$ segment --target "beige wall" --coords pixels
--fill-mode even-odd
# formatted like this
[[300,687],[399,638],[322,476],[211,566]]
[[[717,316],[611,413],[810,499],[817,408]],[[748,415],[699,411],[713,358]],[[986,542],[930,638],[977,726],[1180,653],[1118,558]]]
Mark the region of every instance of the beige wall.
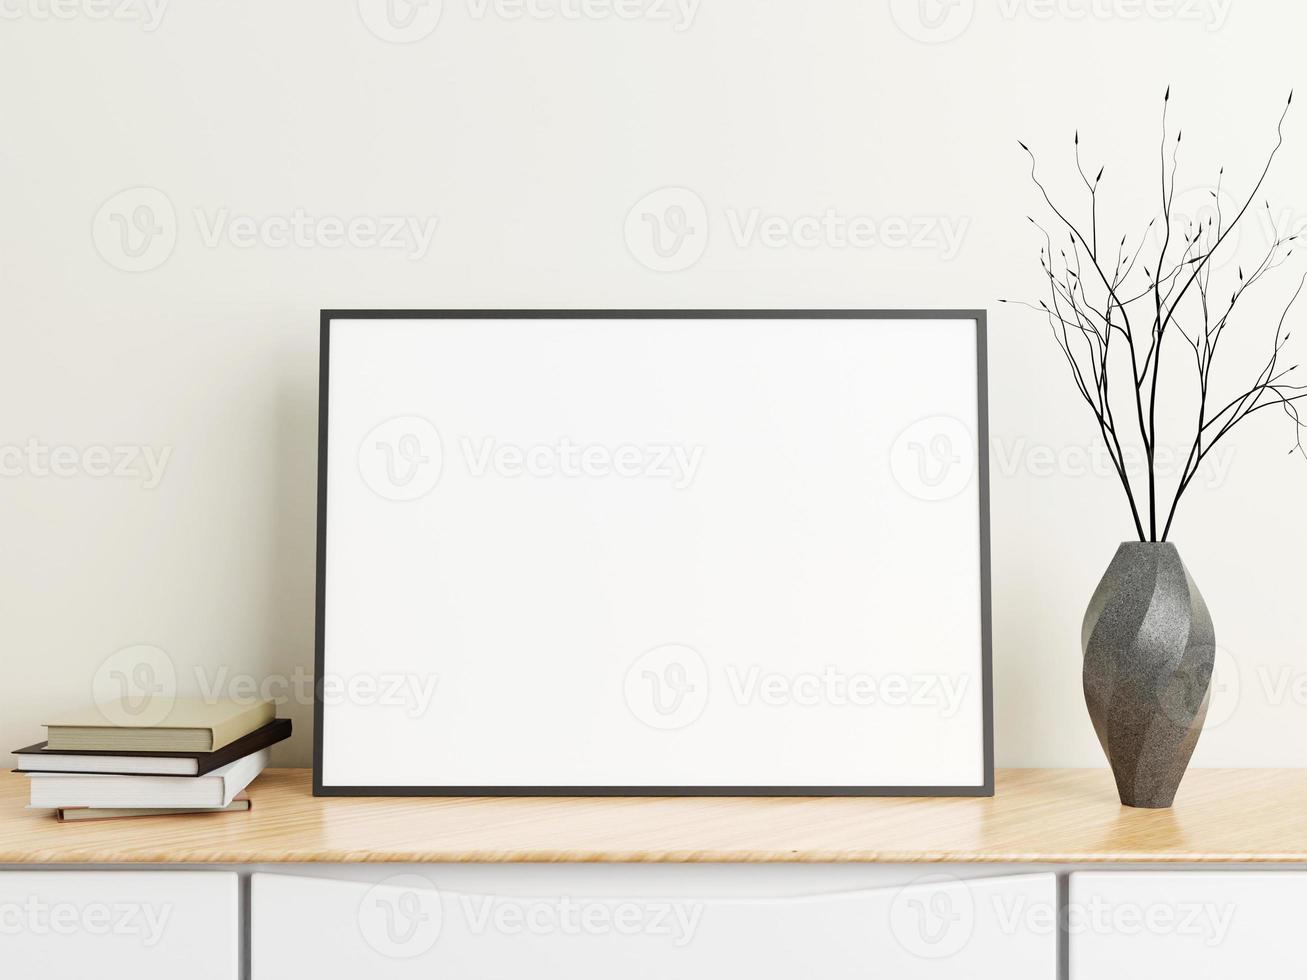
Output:
[[[489,0],[447,0],[435,29],[408,44],[387,42],[383,8],[368,1],[125,5],[145,20],[98,20],[95,0],[48,15],[51,0],[2,0],[0,71],[5,106],[0,154],[0,445],[9,447],[0,497],[0,750],[36,741],[49,712],[87,700],[121,648],[144,643],[163,649],[184,691],[272,678],[293,693],[312,663],[317,314],[320,307],[990,307],[997,750],[1000,765],[1098,765],[1101,758],[1080,697],[1078,637],[1083,606],[1128,522],[1112,481],[1082,465],[1093,431],[1038,320],[996,300],[1037,291],[1036,242],[1024,216],[1036,207],[1016,138],[1042,148],[1052,175],[1068,190],[1070,132],[1079,125],[1090,165],[1107,163],[1105,182],[1135,231],[1153,200],[1158,100],[1169,82],[1190,168],[1179,181],[1193,203],[1221,162],[1234,189],[1245,186],[1267,144],[1283,94],[1301,80],[1302,5],[1124,0],[926,4],[943,18],[933,34],[913,2],[662,2],[634,20],[506,15],[519,8]],[[1224,650],[1216,709],[1195,761],[1208,765],[1307,765],[1307,647],[1305,461],[1288,457],[1286,421],[1266,412],[1183,512],[1175,538],[1208,599]],[[681,271],[651,271],[623,241],[626,213],[650,191],[687,187],[703,202],[709,238],[701,259]],[[1291,224],[1307,219],[1307,113],[1297,113],[1268,189],[1274,216]],[[291,696],[297,735],[276,761],[309,763],[312,706]],[[119,219],[146,216],[152,205],[157,233],[139,256],[123,250]],[[1251,363],[1267,325],[1264,309],[1232,341],[1232,362]],[[106,476],[92,446],[131,447],[133,476]],[[838,229],[866,216],[889,241],[841,248]],[[399,249],[370,244],[367,221],[405,220]],[[802,243],[774,245],[753,219],[780,215]],[[538,0],[536,11],[613,9],[601,0]],[[27,451],[76,446],[55,476]],[[923,234],[916,246],[895,241],[894,217]],[[340,244],[332,221],[354,222],[354,243]],[[278,245],[300,210],[301,241]],[[1240,246],[1254,249],[1265,225],[1258,219]],[[1290,289],[1297,275],[1285,269],[1268,292]]]

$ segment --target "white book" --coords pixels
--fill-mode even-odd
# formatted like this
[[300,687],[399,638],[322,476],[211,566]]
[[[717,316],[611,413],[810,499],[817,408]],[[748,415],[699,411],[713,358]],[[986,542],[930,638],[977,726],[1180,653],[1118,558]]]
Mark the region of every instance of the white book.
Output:
[[31,808],[158,808],[225,807],[268,765],[270,752],[265,748],[202,776],[190,777],[139,775],[71,774],[36,772],[28,773],[31,783]]
[[27,774],[42,773],[93,775],[148,775],[195,776],[197,765],[194,757],[131,756],[63,754],[57,755],[26,756],[15,753],[18,759],[16,770]]

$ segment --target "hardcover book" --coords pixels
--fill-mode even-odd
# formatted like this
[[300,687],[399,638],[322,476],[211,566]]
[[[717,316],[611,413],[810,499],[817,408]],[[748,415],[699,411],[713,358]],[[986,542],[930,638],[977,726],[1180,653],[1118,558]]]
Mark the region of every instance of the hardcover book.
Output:
[[48,748],[61,751],[178,752],[214,752],[273,721],[276,707],[269,701],[246,703],[177,698],[172,702],[164,720],[133,725],[130,711],[120,702],[98,705],[57,718],[47,724]]
[[205,775],[187,779],[146,775],[31,773],[31,808],[167,808],[226,807],[267,765],[270,750],[263,749]]
[[75,807],[59,808],[55,810],[56,819],[60,822],[75,822],[148,816],[206,813],[247,812],[253,808],[252,802],[246,795],[240,794],[226,807],[207,807],[178,809],[170,808],[101,808]]
[[278,719],[214,752],[125,752],[51,749],[44,741],[13,752],[18,760],[16,772],[60,772],[64,773],[193,776],[204,775],[254,752],[285,740],[291,735],[292,725],[290,719]]

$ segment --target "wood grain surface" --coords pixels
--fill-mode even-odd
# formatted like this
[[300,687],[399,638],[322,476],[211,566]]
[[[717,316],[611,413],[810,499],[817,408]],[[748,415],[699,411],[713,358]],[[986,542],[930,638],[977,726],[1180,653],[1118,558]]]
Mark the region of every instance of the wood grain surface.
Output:
[[1307,770],[1195,770],[1188,774],[1172,810],[1134,810],[1120,806],[1107,770],[999,770],[994,798],[498,798],[313,798],[307,770],[267,770],[249,789],[255,807],[250,813],[210,814],[59,824],[49,811],[27,810],[28,780],[20,774],[0,774],[0,864],[62,863],[471,862],[1307,862]]

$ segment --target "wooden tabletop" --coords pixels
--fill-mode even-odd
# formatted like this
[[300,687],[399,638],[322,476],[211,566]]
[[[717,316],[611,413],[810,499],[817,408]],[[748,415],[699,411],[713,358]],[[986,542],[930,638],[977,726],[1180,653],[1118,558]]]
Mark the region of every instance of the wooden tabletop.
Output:
[[1148,811],[1121,807],[1106,770],[999,770],[994,798],[588,798],[313,798],[308,770],[268,770],[250,787],[253,811],[61,824],[47,811],[27,810],[28,780],[19,774],[0,774],[0,864],[61,863],[461,862],[1307,862],[1307,770],[1194,770],[1188,774],[1173,809]]

